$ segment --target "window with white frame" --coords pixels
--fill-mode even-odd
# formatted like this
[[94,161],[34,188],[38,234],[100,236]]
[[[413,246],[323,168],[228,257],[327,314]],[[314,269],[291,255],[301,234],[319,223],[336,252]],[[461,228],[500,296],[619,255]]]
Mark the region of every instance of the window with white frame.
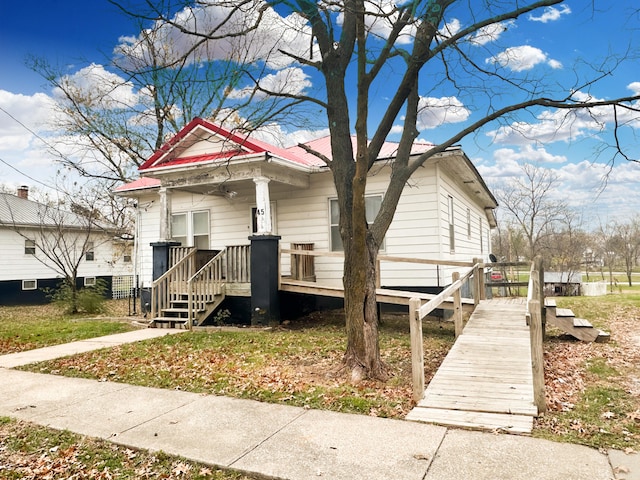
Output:
[[96,277],[85,277],[84,280],[84,286],[86,287],[91,286],[95,286],[96,284]]
[[27,239],[25,239],[25,249],[24,253],[28,255],[35,255],[36,253],[36,244],[35,240]]
[[471,212],[470,208],[467,208],[467,235],[470,240],[471,236],[472,228],[471,225]]
[[86,243],[85,254],[85,260],[88,261],[94,261],[95,259],[94,244],[94,242],[88,242]]
[[454,213],[454,200],[452,196],[448,196],[448,212],[449,234],[449,242],[450,252],[453,253],[455,252],[455,242]]
[[197,211],[193,212],[172,214],[171,221],[171,229],[172,239],[184,246],[191,246],[205,250],[210,248],[210,234],[209,211]]
[[481,253],[484,253],[484,239],[483,222],[482,217],[478,216],[479,222],[479,231],[480,245],[480,249]]
[[37,280],[23,280],[22,283],[22,290],[36,290],[37,288]]
[[182,213],[180,214],[172,214],[171,221],[171,235],[173,240],[180,243],[183,247],[188,245],[187,213]]
[[[340,234],[339,225],[340,216],[338,200],[336,199],[330,199],[330,235],[331,251],[343,251],[344,248]],[[365,197],[365,208],[366,220],[369,226],[373,223],[380,209],[382,201],[382,195],[369,195]],[[380,250],[384,250],[385,246],[384,238],[380,246]]]

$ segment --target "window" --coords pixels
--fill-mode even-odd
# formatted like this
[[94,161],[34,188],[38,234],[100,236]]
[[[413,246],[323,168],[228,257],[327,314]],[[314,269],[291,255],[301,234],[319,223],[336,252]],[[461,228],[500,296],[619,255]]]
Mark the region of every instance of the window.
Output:
[[480,249],[481,253],[484,253],[484,239],[483,224],[482,217],[478,217],[479,221],[479,229],[480,245]]
[[471,236],[471,232],[472,230],[471,223],[471,211],[468,207],[467,210],[467,235],[470,240]]
[[94,242],[87,242],[86,245],[85,256],[85,260],[88,261],[94,261],[95,259],[94,246]]
[[448,196],[448,212],[449,234],[449,242],[450,252],[453,253],[455,252],[455,240],[454,217],[454,204],[452,196]]
[[25,240],[25,254],[30,255],[35,255],[36,253],[36,244],[34,240],[26,239]]
[[[339,225],[340,214],[338,200],[336,199],[330,199],[330,233],[331,251],[343,251],[344,249],[340,234]],[[382,195],[373,195],[365,197],[365,208],[366,220],[369,225],[372,224],[380,209],[382,201]],[[384,239],[380,246],[380,250],[384,250]]]
[[210,249],[210,240],[209,211],[200,211],[185,213],[173,214],[171,220],[171,234],[174,241],[179,242],[183,246],[193,246],[199,249]]
[[188,245],[187,239],[188,237],[187,226],[187,213],[181,214],[173,214],[171,221],[171,235],[173,240],[180,243],[183,247]]
[[96,277],[85,277],[84,280],[84,285],[85,287],[90,286],[95,286],[96,284]]
[[132,258],[131,254],[127,253],[126,252],[123,256],[123,262],[126,263],[130,263],[132,262]]
[[193,212],[192,215],[193,241],[193,246],[199,249],[210,249],[209,240],[209,215],[208,210],[204,212]]
[[23,280],[22,283],[22,290],[36,290],[37,288],[37,280]]

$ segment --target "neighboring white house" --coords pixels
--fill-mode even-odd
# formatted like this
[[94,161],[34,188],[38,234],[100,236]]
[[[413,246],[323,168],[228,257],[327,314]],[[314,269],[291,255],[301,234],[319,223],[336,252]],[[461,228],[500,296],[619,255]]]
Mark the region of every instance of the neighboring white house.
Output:
[[47,258],[46,252],[52,253],[55,247],[59,262],[65,260],[68,266],[79,261],[77,280],[79,286],[93,285],[97,279],[104,279],[112,290],[125,289],[129,292],[131,287],[126,287],[133,279],[132,242],[114,237],[116,229],[100,227],[88,227],[86,219],[72,213],[63,211],[29,200],[27,187],[19,187],[17,195],[0,192],[0,305],[44,303],[48,300],[43,290],[57,288],[64,274],[51,258]]
[[[118,194],[137,199],[136,255],[142,287],[150,287],[152,282],[152,243],[172,240],[202,249],[221,250],[229,246],[248,245],[250,236],[272,234],[280,237],[280,247],[284,249],[294,244],[311,244],[314,251],[335,252],[341,250],[335,189],[331,172],[319,158],[298,147],[284,149],[232,133],[202,119],[195,119],[140,167],[141,179],[116,189]],[[450,261],[470,261],[474,258],[487,258],[490,252],[490,231],[496,224],[494,213],[497,203],[476,169],[460,148],[451,148],[427,160],[406,185],[381,250],[381,255]],[[381,262],[381,285],[386,288],[442,286],[451,283],[452,268],[401,263]],[[385,193],[397,144],[386,143],[379,160],[371,170],[367,183],[368,216],[373,218]],[[341,285],[342,259],[338,257],[315,257],[315,278],[318,283]],[[329,137],[307,143],[310,148],[331,158]],[[280,272],[284,275],[290,272],[289,256],[284,254]],[[415,143],[413,152],[419,154],[433,146]]]

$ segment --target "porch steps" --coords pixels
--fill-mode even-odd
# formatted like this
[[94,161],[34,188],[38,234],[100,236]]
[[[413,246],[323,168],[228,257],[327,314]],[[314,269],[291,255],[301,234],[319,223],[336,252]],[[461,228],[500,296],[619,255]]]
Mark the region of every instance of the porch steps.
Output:
[[[152,328],[173,328],[184,329],[189,328],[187,324],[189,313],[187,295],[182,293],[179,298],[171,301],[169,308],[162,309],[159,316],[153,319],[148,327]],[[192,317],[194,320],[194,326],[200,325],[222,302],[224,295],[216,295],[207,303],[206,308],[192,310]]]
[[610,338],[610,334],[595,327],[587,319],[576,318],[574,312],[570,309],[562,308],[558,308],[554,299],[545,299],[546,323],[556,327],[568,334],[579,340],[589,342],[607,342]]

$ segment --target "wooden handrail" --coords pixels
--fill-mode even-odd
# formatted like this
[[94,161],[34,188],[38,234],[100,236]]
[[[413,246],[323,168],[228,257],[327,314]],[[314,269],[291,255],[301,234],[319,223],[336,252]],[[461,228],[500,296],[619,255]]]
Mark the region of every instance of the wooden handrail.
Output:
[[[378,255],[377,259],[381,261],[397,262],[402,263],[413,263],[431,265],[458,266],[461,267],[473,267],[475,262],[468,262],[444,260],[423,259],[412,257],[401,257],[382,255]],[[304,250],[288,249],[282,248],[280,253],[289,254],[293,254],[303,256],[308,256],[338,258],[344,258],[344,252],[333,252],[313,250]]]
[[[453,293],[459,290],[469,277],[471,277],[475,272],[480,270],[480,265],[476,264],[465,274],[446,288],[435,297],[420,307],[418,314],[421,320],[434,310],[449,297],[451,297]],[[476,292],[477,295],[480,292]]]
[[188,313],[187,328],[191,329],[193,325],[194,313],[206,308],[207,303],[213,301],[215,296],[223,294],[225,286],[224,277],[224,272],[226,251],[222,250],[199,270],[187,280],[188,308]]
[[479,290],[484,284],[478,277],[484,275],[483,263],[476,263],[462,276],[457,272],[453,273],[451,285],[446,288],[439,294],[422,306],[420,298],[411,298],[409,306],[409,316],[412,358],[412,371],[413,395],[416,402],[422,399],[425,384],[424,373],[424,359],[422,333],[422,319],[442,304],[449,297],[453,295],[454,309],[454,321],[456,338],[463,331],[460,289],[472,275],[476,276],[474,299],[478,299],[484,297]]
[[162,275],[152,283],[151,298],[151,319],[157,318],[159,312],[169,307],[172,295],[177,295],[180,289],[180,285],[193,274],[195,255],[197,250],[193,248],[180,260]]

